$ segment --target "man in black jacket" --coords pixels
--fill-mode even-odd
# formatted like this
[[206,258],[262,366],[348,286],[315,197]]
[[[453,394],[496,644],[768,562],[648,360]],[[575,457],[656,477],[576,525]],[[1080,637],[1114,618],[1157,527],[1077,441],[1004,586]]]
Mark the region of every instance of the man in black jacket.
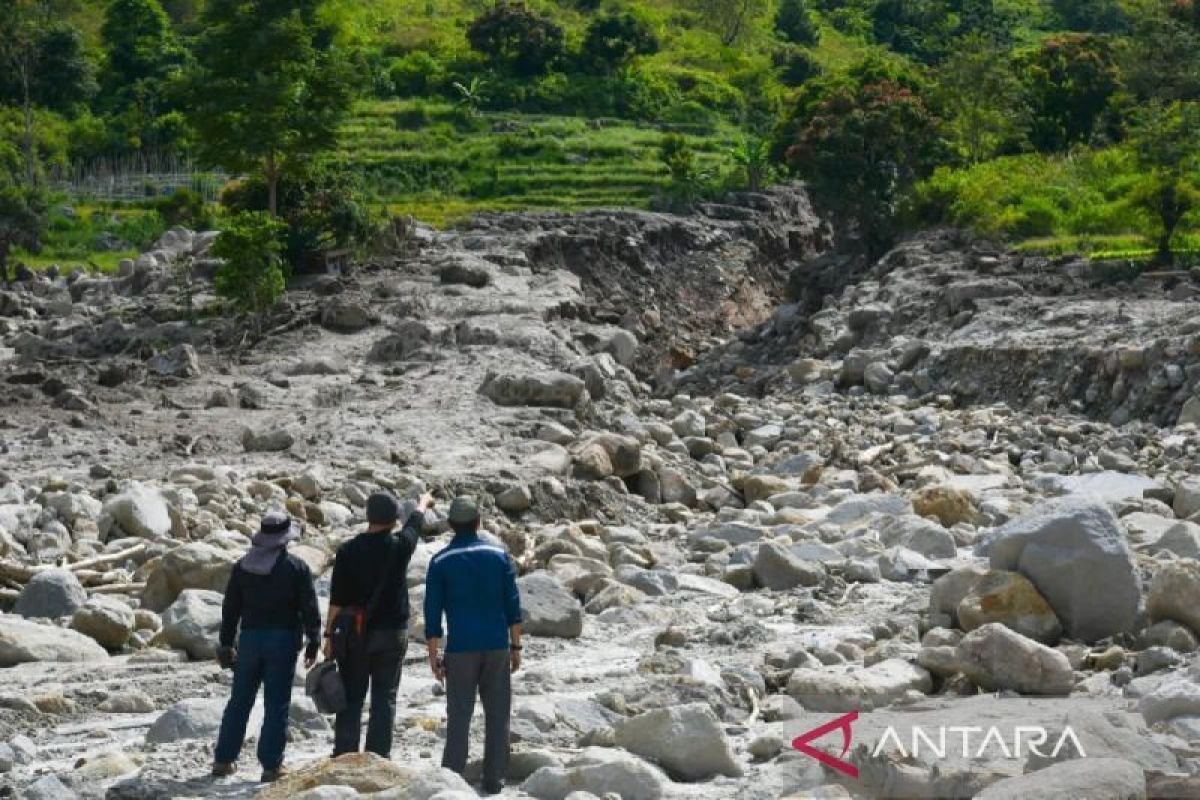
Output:
[[[264,716],[256,754],[263,769],[262,780],[268,783],[281,777],[296,660],[306,634],[305,667],[315,663],[319,645],[320,618],[312,573],[304,561],[285,552],[288,543],[300,537],[302,528],[282,512],[270,512],[263,517],[259,532],[253,537],[251,550],[233,567],[225,595],[217,656],[222,668],[234,668],[232,692],[224,713],[214,757],[213,775],[219,777],[233,774],[260,684],[263,688]],[[233,645],[240,625],[236,651]]]
[[409,600],[406,573],[424,523],[425,512],[433,506],[433,495],[424,495],[398,535],[392,534],[401,510],[397,499],[388,493],[375,493],[368,498],[367,509],[368,529],[342,545],[336,553],[331,584],[330,605],[326,630],[326,657],[332,657],[330,633],[339,613],[346,608],[366,609],[377,587],[381,587],[375,608],[365,620],[365,649],[357,656],[338,664],[346,690],[347,708],[336,716],[334,756],[359,750],[363,706],[369,686],[371,702],[365,749],[386,758],[390,756],[396,708],[396,700],[408,638]]

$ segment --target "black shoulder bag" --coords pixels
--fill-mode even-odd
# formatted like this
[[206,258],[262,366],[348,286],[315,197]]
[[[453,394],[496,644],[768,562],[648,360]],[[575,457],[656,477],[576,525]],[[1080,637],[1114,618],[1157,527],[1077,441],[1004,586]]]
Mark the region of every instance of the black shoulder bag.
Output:
[[394,540],[381,578],[375,587],[367,606],[363,607],[352,606],[341,609],[333,624],[331,634],[332,647],[335,660],[344,665],[361,658],[366,653],[367,634],[366,625],[378,604],[385,585],[390,576],[399,552],[402,548],[401,543],[394,534],[388,533],[389,538]]

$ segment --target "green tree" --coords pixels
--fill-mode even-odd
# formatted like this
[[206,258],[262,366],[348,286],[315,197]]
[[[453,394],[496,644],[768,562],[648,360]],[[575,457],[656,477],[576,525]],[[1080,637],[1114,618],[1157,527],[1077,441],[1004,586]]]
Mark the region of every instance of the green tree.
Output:
[[37,252],[47,224],[46,210],[47,206],[44,194],[37,189],[19,186],[0,178],[0,277],[6,285],[10,280],[9,259],[12,248],[20,247]]
[[[301,265],[309,262],[324,249],[349,247],[364,244],[374,237],[376,229],[366,204],[361,201],[361,190],[351,173],[331,165],[312,165],[301,174],[291,173],[285,175],[279,186],[278,217],[286,225],[284,255],[290,265]],[[266,211],[268,198],[267,187],[260,177],[235,182],[222,193],[221,203],[231,212]]]
[[288,170],[301,168],[320,152],[331,149],[354,96],[355,83],[350,56],[339,43],[337,26],[324,14],[326,0],[209,0],[203,15],[204,32],[196,46],[197,67],[189,80],[189,117],[198,134],[201,153],[206,160],[235,173],[252,173],[261,176],[268,186],[268,212],[273,215],[277,212],[277,191],[280,178]]
[[595,18],[589,25],[580,50],[581,61],[588,67],[602,73],[611,73],[625,66],[637,56],[656,53],[660,45],[658,38],[648,23],[630,11],[618,13],[608,13]]
[[816,45],[819,40],[819,31],[804,0],[781,0],[776,12],[774,23],[776,31],[780,37],[789,43],[808,46]]
[[769,24],[768,14],[769,6],[768,0],[694,0],[696,9],[700,14],[704,26],[718,35],[722,44],[728,48],[742,42],[754,33],[764,21]]
[[1167,103],[1176,100],[1189,100],[1200,96],[1200,25],[1193,25],[1178,13],[1168,15],[1157,9],[1148,9],[1146,13],[1139,15],[1123,62],[1123,70],[1126,77],[1125,83],[1135,99],[1143,103],[1155,100]]
[[757,191],[769,183],[774,176],[774,168],[771,162],[770,151],[770,143],[767,139],[759,137],[746,137],[734,148],[731,154],[734,161],[741,169],[745,188],[750,191]]
[[856,238],[869,257],[878,257],[894,242],[901,206],[916,182],[927,175],[940,158],[943,148],[938,121],[920,97],[902,85],[886,80],[872,83],[838,86],[816,105],[786,156],[789,165],[804,178],[815,204],[832,218],[844,246]]
[[879,0],[872,13],[873,36],[876,41],[899,53],[911,56],[927,64],[937,63],[943,56],[959,24],[959,18],[944,0]]
[[1139,110],[1130,134],[1129,141],[1136,155],[1144,177],[1134,196],[1134,201],[1149,212],[1156,222],[1157,234],[1156,264],[1169,265],[1173,262],[1172,239],[1186,215],[1200,207],[1200,103],[1193,102],[1183,103],[1177,101],[1167,105],[1153,103]]
[[171,145],[180,134],[175,118],[181,107],[173,89],[186,67],[187,54],[174,33],[169,18],[157,0],[110,0],[101,30],[105,59],[102,75],[99,108],[105,113],[111,145],[119,149],[137,150],[150,145]]
[[1053,151],[1061,150],[1077,142],[1086,142],[1100,132],[1110,101],[1122,86],[1121,76],[1112,42],[1106,37],[1092,34],[1070,33],[1050,37],[1020,65],[1032,113],[1030,139],[1041,150]]
[[14,79],[17,90],[24,123],[21,148],[24,156],[24,180],[27,187],[34,187],[37,181],[35,147],[34,89],[36,78],[36,70],[40,52],[40,30],[48,22],[50,10],[47,4],[33,0],[10,0],[0,6],[0,67]]
[[105,84],[110,93],[117,94],[141,81],[148,80],[161,81],[182,64],[183,50],[176,39],[168,16],[157,0],[110,0],[101,30],[106,60]]
[[[37,24],[31,41],[29,87],[31,103],[60,113],[71,113],[76,107],[89,101],[95,93],[96,86],[93,66],[87,55],[80,30],[63,21],[45,21]],[[21,105],[24,99],[24,90],[18,69],[0,70],[0,104]],[[0,12],[0,25],[3,25],[3,12]]]
[[511,71],[518,75],[531,76],[543,74],[564,52],[563,31],[554,21],[516,2],[500,2],[480,14],[468,27],[466,35],[471,48],[487,57],[497,67]]
[[212,256],[224,260],[214,275],[214,286],[217,294],[233,303],[239,310],[250,313],[259,313],[275,304],[285,291],[287,274],[283,253],[282,237],[284,226],[281,221],[263,212],[241,212],[228,219],[211,249]]
[[664,136],[659,149],[659,159],[668,172],[667,194],[672,207],[686,209],[696,202],[703,192],[706,176],[697,163],[694,151],[684,135],[672,133]]
[[1051,0],[1053,9],[1063,27],[1074,31],[1104,33],[1116,33],[1126,31],[1130,22],[1119,0]]
[[1028,111],[1022,98],[1022,87],[1014,73],[1009,52],[983,34],[971,34],[956,42],[937,74],[936,94],[946,121],[947,132],[967,161],[976,163],[992,157],[1005,148],[1023,140],[1028,126]]
[[481,106],[487,100],[485,89],[488,82],[474,75],[466,85],[455,80],[452,84],[459,96],[459,106],[464,109],[471,118],[479,115]]

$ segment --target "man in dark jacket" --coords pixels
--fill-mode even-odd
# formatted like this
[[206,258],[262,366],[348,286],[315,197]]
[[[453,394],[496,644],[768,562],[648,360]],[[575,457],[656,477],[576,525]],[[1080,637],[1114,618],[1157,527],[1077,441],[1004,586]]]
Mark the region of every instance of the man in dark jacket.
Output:
[[[296,659],[306,635],[305,667],[315,663],[320,641],[320,618],[312,573],[304,561],[286,552],[287,544],[301,536],[301,527],[282,512],[271,512],[263,516],[258,533],[252,539],[252,548],[233,568],[225,593],[217,659],[223,668],[234,668],[232,691],[223,716],[214,756],[213,775],[219,777],[233,774],[260,684],[263,688],[264,716],[256,754],[263,769],[262,780],[268,783],[281,777]],[[234,647],[240,624],[241,632]]]
[[334,622],[343,608],[366,609],[377,587],[381,587],[376,606],[365,622],[365,652],[345,663],[338,661],[347,696],[347,709],[336,715],[334,756],[359,750],[363,704],[369,687],[371,702],[365,749],[386,758],[390,756],[396,707],[396,699],[408,637],[407,624],[410,612],[406,574],[411,557],[419,540],[427,510],[434,506],[432,494],[423,496],[397,536],[392,534],[400,513],[400,503],[389,493],[375,493],[368,498],[367,509],[368,529],[344,544],[337,551],[332,576],[330,604],[326,629],[326,657],[333,657],[329,638]]
[[[474,500],[460,496],[452,502],[447,518],[456,534],[448,546],[432,558],[427,574],[424,613],[429,662],[437,680],[446,682],[447,708],[447,737],[441,765],[462,775],[467,762],[469,730],[477,692],[482,702],[485,716],[485,743],[482,775],[484,792],[491,794],[502,792],[509,754],[509,733],[511,701],[511,672],[519,669],[521,661],[521,609],[514,562],[503,548],[483,540],[478,533],[480,519]],[[448,621],[449,635],[444,660],[439,654],[443,613]]]

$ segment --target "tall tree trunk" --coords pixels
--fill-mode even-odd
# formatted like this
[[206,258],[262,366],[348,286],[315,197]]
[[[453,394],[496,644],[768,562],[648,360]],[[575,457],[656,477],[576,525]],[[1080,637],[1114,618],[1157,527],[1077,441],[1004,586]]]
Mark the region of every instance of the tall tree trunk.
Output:
[[36,187],[36,175],[34,145],[34,127],[33,112],[30,94],[28,61],[22,57],[19,69],[22,84],[24,125],[23,146],[25,161],[26,182],[28,187],[32,188]]
[[265,174],[268,191],[268,211],[271,217],[278,217],[277,197],[279,174],[279,169],[275,154],[271,153],[267,158]]
[[1160,200],[1161,220],[1163,227],[1159,240],[1158,249],[1155,260],[1159,266],[1171,266],[1174,261],[1171,245],[1174,233],[1178,226],[1182,213],[1177,201],[1176,188],[1174,182],[1168,182],[1163,188]]

